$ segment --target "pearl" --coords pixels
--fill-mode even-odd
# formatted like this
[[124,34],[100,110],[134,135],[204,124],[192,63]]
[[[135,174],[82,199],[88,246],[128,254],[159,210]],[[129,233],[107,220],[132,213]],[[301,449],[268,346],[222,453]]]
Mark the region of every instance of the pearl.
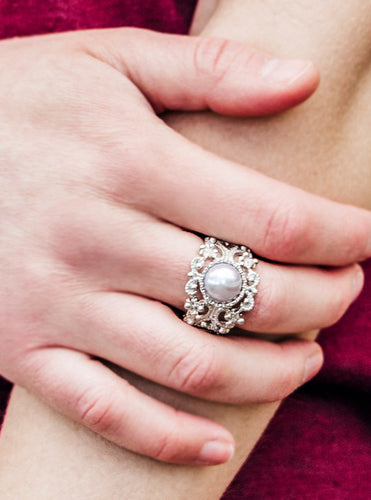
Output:
[[212,266],[206,273],[203,280],[205,291],[211,298],[218,302],[228,302],[235,298],[240,293],[242,286],[242,278],[237,268],[231,264],[225,263],[219,263]]

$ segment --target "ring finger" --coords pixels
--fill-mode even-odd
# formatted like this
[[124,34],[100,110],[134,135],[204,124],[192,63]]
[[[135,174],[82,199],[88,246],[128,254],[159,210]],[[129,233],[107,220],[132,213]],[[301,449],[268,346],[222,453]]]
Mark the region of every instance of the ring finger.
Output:
[[[127,227],[127,222],[123,219],[121,211],[110,209],[107,224],[95,225],[94,230],[89,239],[89,251],[94,253],[94,258],[84,258],[84,265],[94,262],[94,272],[105,289],[134,293],[164,302],[179,309],[183,309],[186,298],[185,288],[191,260],[197,255],[202,239],[192,233],[184,231],[170,224],[154,220],[150,216],[136,215],[135,230],[120,232],[118,228]],[[315,267],[277,264],[261,261],[256,268],[261,278],[253,310],[245,315],[244,329],[256,332],[273,333],[294,333],[326,327],[338,320],[358,294],[362,286],[363,276],[359,266],[355,265],[339,268],[326,269]]]

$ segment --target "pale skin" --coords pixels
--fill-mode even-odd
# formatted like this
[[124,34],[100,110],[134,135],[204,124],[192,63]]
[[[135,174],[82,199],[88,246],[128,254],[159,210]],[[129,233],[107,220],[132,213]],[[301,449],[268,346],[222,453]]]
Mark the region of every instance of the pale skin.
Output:
[[[332,67],[327,66],[330,54],[325,52],[338,47],[339,39],[344,36],[340,17],[338,39],[334,30],[332,43],[311,46],[309,37],[304,37],[308,45],[303,42],[303,26],[292,22],[292,30],[287,29],[287,15],[291,15],[294,22],[300,12],[289,12],[289,4],[279,16],[271,10],[267,2],[263,5],[231,1],[221,3],[212,20],[205,28],[205,34],[235,37],[244,42],[290,57],[310,57],[321,68],[322,86],[316,95],[303,106],[278,117],[264,120],[231,120],[210,115],[172,116],[167,121],[186,135],[223,155],[250,165],[253,158],[258,169],[292,183],[335,198],[370,208],[369,180],[370,176],[366,127],[358,126],[367,120],[367,113],[355,112],[367,108],[367,67],[364,59],[358,84],[340,78],[340,74],[352,75],[361,65],[368,41],[362,29],[357,30],[361,39],[354,41],[354,53],[348,54],[336,67],[336,57],[331,57]],[[232,431],[238,445],[234,458],[227,465],[216,468],[187,468],[164,465],[132,454],[113,445],[57,415],[20,388],[14,394],[12,404],[2,440],[2,457],[7,462],[1,465],[2,475],[1,482],[10,498],[35,498],[36,492],[38,498],[157,498],[196,498],[209,499],[218,498],[258,438],[277,405],[257,405],[241,408],[204,403],[148,384],[140,380],[138,385],[160,398],[186,410],[214,418]],[[272,24],[273,13],[276,25],[285,27],[286,46],[279,46]],[[254,20],[261,11],[266,28],[254,34]],[[365,18],[364,5],[354,1],[353,10],[359,13],[359,19]],[[335,93],[328,79],[342,82]],[[305,9],[305,15],[317,14],[312,1],[312,10]],[[317,170],[313,164],[313,142],[316,146],[315,155]],[[325,2],[331,14],[334,7],[332,2]],[[317,121],[319,110],[326,110],[325,114]],[[352,107],[347,109],[344,103],[350,103]],[[332,166],[332,175],[326,174]],[[307,23],[313,29],[313,23]],[[29,457],[32,452],[32,464]]]

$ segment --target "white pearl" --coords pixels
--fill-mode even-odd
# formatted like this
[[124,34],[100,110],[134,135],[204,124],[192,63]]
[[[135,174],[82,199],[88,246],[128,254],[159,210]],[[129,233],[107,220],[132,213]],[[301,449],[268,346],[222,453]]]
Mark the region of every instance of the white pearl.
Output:
[[219,263],[212,266],[206,273],[203,280],[206,293],[213,299],[219,302],[228,302],[235,298],[240,293],[242,286],[242,279],[240,273],[233,265],[226,263]]

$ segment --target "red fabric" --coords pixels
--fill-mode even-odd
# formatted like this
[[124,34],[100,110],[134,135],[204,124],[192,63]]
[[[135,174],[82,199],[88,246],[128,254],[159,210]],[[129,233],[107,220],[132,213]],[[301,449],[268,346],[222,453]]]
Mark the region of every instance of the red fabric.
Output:
[[90,28],[127,26],[144,27],[164,32],[183,33],[187,32],[197,0],[0,0],[0,38],[3,38]]
[[[371,500],[370,474],[371,468],[370,398],[371,381],[371,260],[363,265],[367,278],[364,292],[342,320],[336,326],[321,332],[320,341],[326,353],[325,367],[319,376],[286,400],[268,428],[260,442],[231,485],[223,500],[348,500]],[[197,0],[44,0],[1,0],[0,5],[0,38],[96,27],[132,26],[143,27],[174,33],[186,33]],[[11,385],[0,378],[0,413],[4,410]]]

